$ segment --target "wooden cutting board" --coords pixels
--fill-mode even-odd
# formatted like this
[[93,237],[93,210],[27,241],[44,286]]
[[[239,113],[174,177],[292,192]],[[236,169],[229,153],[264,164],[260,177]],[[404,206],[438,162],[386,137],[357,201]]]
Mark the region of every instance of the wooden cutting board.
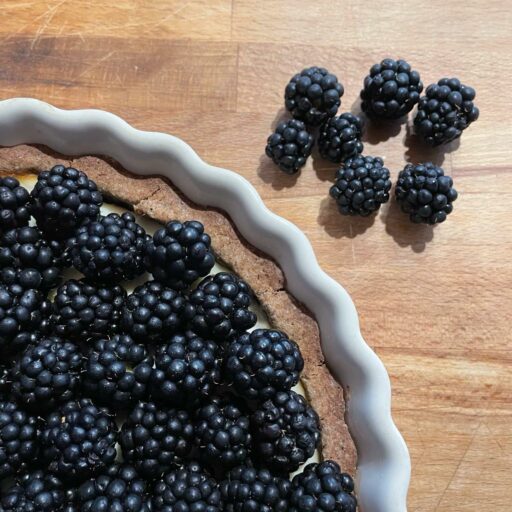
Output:
[[[512,510],[512,337],[509,325],[512,308],[512,158],[511,139],[512,19],[510,5],[502,0],[464,2],[457,0],[362,2],[354,0],[335,1],[167,0],[119,0],[111,4],[100,0],[4,0],[0,32],[0,96],[34,96],[66,108],[95,107],[113,111],[140,128],[173,133],[189,142],[206,161],[238,171],[253,183],[272,210],[296,223],[310,237],[323,267],[349,290],[360,312],[363,334],[388,367],[394,390],[394,416],[409,445],[414,466],[408,508],[416,512],[488,510],[506,512]],[[369,127],[365,139],[366,153],[384,157],[394,177],[406,162],[435,161],[453,176],[460,196],[448,221],[434,229],[411,224],[392,202],[371,219],[340,218],[327,194],[336,167],[314,156],[296,179],[283,175],[263,156],[265,141],[275,122],[284,117],[282,95],[289,76],[307,65],[324,65],[337,74],[346,88],[341,110],[357,109],[360,86],[369,66],[387,56],[406,58],[419,70],[426,85],[444,76],[456,76],[476,89],[481,118],[463,134],[461,141],[436,151],[424,147],[413,138],[407,123],[388,130]]]

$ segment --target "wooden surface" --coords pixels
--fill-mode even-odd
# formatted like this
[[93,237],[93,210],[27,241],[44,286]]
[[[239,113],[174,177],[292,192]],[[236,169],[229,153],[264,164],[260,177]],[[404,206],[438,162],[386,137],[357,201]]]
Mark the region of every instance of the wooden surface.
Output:
[[[272,210],[296,223],[309,237],[324,268],[347,288],[359,309],[364,336],[387,365],[394,389],[394,416],[410,447],[414,467],[408,507],[416,512],[489,510],[503,512],[512,510],[512,341],[510,325],[512,306],[512,158],[511,141],[512,15],[506,0],[377,2],[317,0],[313,2],[230,0],[121,0],[111,3],[99,0],[59,1],[4,0],[0,36],[0,95],[4,98],[23,95],[37,97],[66,108],[96,107],[117,113],[139,128],[170,132],[189,142],[206,161],[237,171],[253,183]],[[460,196],[447,223],[434,228],[411,225],[391,201],[372,220],[340,218],[327,194],[335,168],[314,155],[300,176],[292,179],[280,173],[263,155],[266,138],[275,122],[284,116],[282,94],[289,76],[306,65],[321,64],[336,73],[346,87],[341,110],[357,110],[360,85],[370,65],[386,56],[407,58],[420,72],[425,85],[445,76],[456,76],[476,88],[481,117],[457,143],[434,151],[422,147],[405,124],[386,130],[370,128],[365,137],[366,154],[383,156],[394,177],[406,162],[434,160],[453,176]]]

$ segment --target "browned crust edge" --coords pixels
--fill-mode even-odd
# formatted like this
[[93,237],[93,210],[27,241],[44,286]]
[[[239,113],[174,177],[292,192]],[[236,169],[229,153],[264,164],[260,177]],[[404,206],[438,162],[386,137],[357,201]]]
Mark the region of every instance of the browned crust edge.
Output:
[[94,180],[106,196],[132,206],[137,213],[148,216],[162,223],[174,218],[183,220],[193,218],[202,222],[213,240],[216,257],[249,282],[273,326],[284,331],[299,344],[305,361],[302,381],[309,399],[319,414],[322,427],[322,458],[336,460],[344,470],[353,473],[355,469],[357,457],[355,446],[345,421],[345,400],[343,390],[328,370],[321,349],[318,325],[306,309],[287,291],[283,273],[275,262],[243,240],[226,213],[193,204],[174,188],[171,182],[161,177],[138,177],[128,172],[111,159],[93,156],[69,157],[57,154],[46,148],[35,146],[19,146],[11,148],[0,148],[0,175],[12,174],[37,173],[59,163],[83,170]]

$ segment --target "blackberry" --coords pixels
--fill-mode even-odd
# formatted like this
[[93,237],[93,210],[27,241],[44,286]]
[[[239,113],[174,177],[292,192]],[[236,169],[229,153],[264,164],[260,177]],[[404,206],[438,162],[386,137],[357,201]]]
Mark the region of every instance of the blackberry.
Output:
[[130,212],[125,212],[121,216],[116,213],[111,213],[106,216],[100,216],[98,220],[89,223],[79,228],[69,242],[71,250],[71,261],[74,267],[94,282],[107,283],[114,283],[124,279],[132,279],[144,273],[143,260],[143,251],[149,238],[145,231],[135,220],[135,216]]
[[161,228],[157,230],[147,244],[145,252],[144,262],[147,270],[152,274],[155,279],[177,290],[186,288],[197,279],[208,274],[216,262],[210,248],[211,240],[208,234],[204,232],[204,225],[197,221],[187,221],[183,223],[176,221],[171,221]]
[[257,469],[245,466],[239,466],[229,472],[225,479],[220,484],[221,495],[224,503],[224,512],[288,512],[288,499],[291,485],[289,479],[275,476],[271,472],[266,469]]
[[209,396],[220,379],[220,375],[218,347],[213,341],[202,338],[190,331],[183,334],[177,334],[171,337],[168,343],[157,348],[155,356],[155,367],[152,373],[151,381],[152,395],[158,400],[170,405],[192,407],[199,399]]
[[200,335],[223,341],[235,334],[255,326],[257,319],[256,314],[249,310],[253,297],[253,292],[246,282],[234,275],[226,272],[221,272],[214,275],[206,277],[189,295],[190,302],[196,307],[196,311],[190,323],[191,328]]
[[335,183],[330,190],[331,197],[335,199],[341,214],[367,216],[376,211],[389,200],[389,192],[391,188],[390,171],[383,165],[383,161],[380,157],[363,156],[359,155],[344,162],[336,173]]
[[314,138],[307,130],[305,125],[302,121],[295,119],[280,122],[273,133],[268,137],[265,151],[267,156],[284,172],[291,175],[297,173],[300,168],[304,166],[308,158],[311,154],[314,143]]
[[38,227],[50,238],[65,239],[72,235],[73,231],[85,222],[92,221],[98,218],[103,200],[102,195],[98,190],[95,182],[91,180],[82,172],[74,168],[57,165],[49,171],[45,171],[39,174],[37,181],[31,193],[32,201],[32,212],[37,222]]
[[348,112],[336,117],[330,118],[324,122],[320,129],[319,133],[318,144],[320,155],[324,158],[332,162],[339,163],[351,157],[355,157],[363,151],[363,144],[361,140],[363,125],[361,118]]
[[0,401],[0,479],[14,474],[25,469],[38,455],[39,438],[38,421],[36,417],[25,411],[15,402],[8,399]]
[[60,403],[70,400],[74,395],[80,383],[80,374],[82,370],[83,361],[81,353],[75,344],[54,336],[40,339],[36,344],[28,347],[23,353],[20,359],[15,363],[12,374],[12,391],[17,400],[30,410],[37,412],[52,410]]
[[19,181],[13,177],[0,177],[0,233],[6,231],[20,227],[28,226],[30,218],[30,210],[29,206],[30,196],[28,192],[24,187],[20,185]]
[[208,473],[204,472],[199,464],[192,462],[185,466],[173,470],[165,474],[155,485],[153,490],[152,507],[152,512],[219,512],[223,510],[223,505],[218,486],[214,479],[210,477]]
[[120,443],[124,459],[135,467],[139,473],[147,478],[155,478],[172,465],[179,462],[189,455],[193,442],[193,425],[189,415],[186,411],[167,408],[162,408],[151,402],[140,402],[134,407],[121,429],[120,438]]
[[145,396],[151,374],[153,362],[152,357],[148,354],[144,345],[136,343],[129,335],[116,335],[110,338],[97,340],[88,356],[83,377],[83,390],[98,403],[116,409],[122,409]]
[[59,478],[52,474],[42,470],[36,470],[23,475],[3,491],[0,503],[0,512],[66,512],[72,510],[66,507],[66,492],[62,483]]
[[270,329],[257,329],[250,333],[244,333],[232,341],[226,350],[224,367],[226,379],[242,397],[252,400],[258,399],[263,400],[275,396],[277,392],[290,390],[298,381],[304,366],[304,362],[298,345],[282,332]]
[[354,486],[352,478],[346,473],[341,473],[339,465],[335,461],[328,460],[323,462],[309,464],[305,467],[304,471],[293,478],[291,486],[289,512],[356,512],[358,502],[353,494]]
[[16,354],[38,339],[42,331],[46,331],[48,327],[48,321],[51,311],[51,304],[42,292],[32,289],[26,290],[17,283],[9,286],[0,284],[0,354]]
[[302,396],[292,391],[277,393],[274,398],[263,403],[253,414],[251,418],[255,440],[254,451],[264,466],[276,471],[289,473],[295,471],[314,454],[320,440],[320,429],[318,415]]
[[321,124],[324,120],[335,115],[340,105],[344,90],[343,86],[334,74],[329,73],[325,68],[314,66],[303,70],[292,78],[286,87],[285,92],[285,104],[286,108],[295,118],[304,121],[307,125],[317,126]]
[[138,287],[129,295],[122,312],[121,325],[123,330],[129,333],[136,339],[145,343],[152,342],[160,343],[183,328],[195,313],[195,309],[183,294],[156,281],[149,281]]
[[387,58],[372,66],[364,81],[363,89],[360,94],[362,100],[361,105],[362,110],[371,118],[396,119],[402,117],[412,110],[414,106],[419,100],[423,87],[419,73],[411,68],[407,62],[401,59],[397,60]]
[[66,254],[64,249],[58,242],[46,241],[39,229],[32,227],[22,227],[5,232],[0,238],[0,259],[1,277],[4,282],[17,282],[27,288],[35,288],[50,289],[57,285],[60,278],[60,272],[65,263]]
[[435,146],[447,143],[459,138],[464,130],[479,117],[479,109],[473,104],[476,94],[474,89],[463,84],[456,78],[444,78],[427,87],[425,96],[421,97],[414,122],[417,132],[429,144]]
[[198,444],[200,457],[210,467],[225,470],[244,463],[249,457],[251,443],[250,422],[242,404],[237,402],[234,396],[224,397],[225,398],[214,397],[204,404],[196,411],[195,424],[195,437]]
[[55,333],[61,336],[82,341],[118,332],[122,308],[126,299],[126,292],[122,286],[112,286],[96,285],[84,279],[80,280],[71,279],[64,283],[57,291],[54,301],[54,310],[53,320]]
[[97,476],[83,483],[78,489],[76,495],[76,501],[81,512],[150,512],[149,499],[146,493],[146,483],[137,473],[133,467],[125,464],[115,464]]
[[97,407],[92,401],[86,398],[82,398],[75,401],[68,402],[46,417],[46,422],[41,433],[42,454],[47,464],[48,470],[69,481],[80,481],[111,465],[117,457],[115,445],[118,433],[114,418],[106,409]]
[[444,222],[453,209],[453,203],[457,198],[457,193],[453,186],[452,178],[444,175],[444,170],[430,162],[416,165],[408,164],[399,174],[395,191],[396,198],[403,212],[408,213],[411,221],[417,223],[435,224]]

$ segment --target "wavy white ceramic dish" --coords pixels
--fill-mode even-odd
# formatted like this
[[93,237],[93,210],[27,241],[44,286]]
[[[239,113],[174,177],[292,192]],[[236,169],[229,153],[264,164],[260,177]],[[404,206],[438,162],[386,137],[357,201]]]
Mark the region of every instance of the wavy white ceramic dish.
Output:
[[285,272],[288,290],[314,314],[320,326],[323,350],[331,371],[350,393],[347,421],[358,450],[358,470],[356,482],[361,512],[406,512],[406,498],[410,475],[410,460],[407,448],[391,417],[391,391],[389,378],[383,364],[361,337],[357,313],[348,293],[319,267],[310,243],[298,228],[268,210],[254,188],[243,178],[233,172],[207,165],[184,141],[170,135],[138,131],[113,114],[95,110],[64,111],[37,100],[20,98],[0,101],[0,146],[10,146],[27,143],[43,144],[65,155],[100,154],[112,157],[128,170],[141,175],[160,174],[168,177],[185,195],[198,204],[220,208],[228,213],[243,236],[252,244],[274,258]]

